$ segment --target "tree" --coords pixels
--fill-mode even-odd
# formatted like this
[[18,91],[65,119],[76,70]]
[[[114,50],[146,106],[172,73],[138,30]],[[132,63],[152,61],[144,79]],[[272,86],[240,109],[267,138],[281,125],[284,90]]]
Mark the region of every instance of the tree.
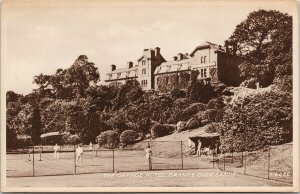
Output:
[[[268,11],[264,10],[258,10],[250,13],[246,20],[241,23],[237,25],[235,30],[226,43],[231,46],[231,51],[238,55],[243,56],[255,62],[264,62],[267,60],[269,63],[274,61],[278,62],[278,56],[281,52],[281,58],[289,58],[290,56],[285,54],[290,52],[292,43],[292,17],[286,14],[280,13],[282,12],[272,10]],[[276,60],[272,60],[275,56]]]

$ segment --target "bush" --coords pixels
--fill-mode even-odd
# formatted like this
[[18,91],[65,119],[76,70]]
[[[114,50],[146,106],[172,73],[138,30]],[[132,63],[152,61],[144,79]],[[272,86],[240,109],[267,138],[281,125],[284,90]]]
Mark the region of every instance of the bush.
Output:
[[206,130],[205,128],[205,132],[209,133],[213,133],[217,132],[221,134],[222,123],[213,122],[209,124],[208,123]]
[[224,113],[226,109],[225,107],[217,111],[215,118],[215,122],[221,122],[223,118]]
[[31,136],[25,135],[17,135],[17,141],[16,143],[18,148],[24,148],[30,146],[34,145],[33,144]]
[[[62,140],[63,144],[71,145],[80,143],[81,141],[80,137],[76,134],[68,133],[67,133],[63,135]],[[52,143],[54,143],[53,141]]]
[[189,129],[194,129],[200,126],[200,123],[197,118],[193,117],[194,118],[190,118],[186,123],[186,128]]
[[222,130],[225,134],[219,138],[224,151],[229,151],[232,149],[235,151],[241,151],[245,150],[247,151],[258,150],[270,145],[277,145],[293,141],[292,140],[293,136],[292,117],[293,119],[292,110],[293,109],[292,102],[292,94],[276,90],[270,90],[272,91],[249,96],[243,100],[241,106],[229,106],[224,113],[222,122],[223,124]]
[[174,125],[169,125],[155,124],[151,129],[151,137],[154,138],[160,137],[171,134],[171,133],[175,131],[175,129]]
[[200,111],[204,111],[206,107],[206,105],[202,103],[194,103],[190,105],[190,106],[183,110],[183,114],[186,116],[192,116],[198,112]]
[[96,143],[97,141],[100,147],[109,148],[114,148],[118,146],[119,142],[119,134],[116,132],[112,130],[110,130],[102,132],[99,136],[96,137]]
[[132,130],[126,130],[122,132],[120,136],[120,142],[124,145],[126,145],[134,143],[137,138],[139,137],[138,133]]
[[222,97],[218,97],[220,98],[211,99],[208,103],[206,107],[206,109],[220,109],[224,107],[225,106],[223,100],[223,98]]
[[240,87],[244,87],[249,88],[256,89],[256,85],[257,81],[255,78],[250,78],[250,79],[243,81],[240,85]]
[[186,92],[177,88],[176,88],[172,90],[171,93],[172,98],[176,99],[179,98],[185,98],[186,96]]
[[211,123],[209,122],[214,122],[216,117],[216,115],[218,111],[217,109],[211,109],[204,111],[202,115],[202,120],[200,120],[204,123],[203,124]]

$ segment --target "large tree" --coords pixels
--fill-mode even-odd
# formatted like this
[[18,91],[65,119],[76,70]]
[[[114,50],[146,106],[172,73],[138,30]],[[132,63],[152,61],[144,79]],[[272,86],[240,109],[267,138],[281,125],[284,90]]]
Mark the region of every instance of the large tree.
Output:
[[[286,14],[273,10],[258,10],[249,14],[246,20],[237,25],[235,30],[225,44],[227,45],[233,54],[244,57],[248,61],[240,65],[241,75],[241,79],[249,79],[249,75],[259,81],[262,87],[275,83],[278,85],[289,86],[286,90],[291,90],[292,62],[292,17]],[[245,75],[245,70],[247,71]]]
[[281,60],[291,60],[290,55],[287,54],[291,52],[292,46],[292,17],[287,14],[282,13],[278,11],[272,10],[269,11],[265,10],[260,10],[252,12],[248,15],[247,19],[242,22],[238,25],[233,33],[227,41],[228,45],[232,46],[232,52],[238,55],[244,56],[256,62],[263,62],[267,59],[267,62],[277,62]]

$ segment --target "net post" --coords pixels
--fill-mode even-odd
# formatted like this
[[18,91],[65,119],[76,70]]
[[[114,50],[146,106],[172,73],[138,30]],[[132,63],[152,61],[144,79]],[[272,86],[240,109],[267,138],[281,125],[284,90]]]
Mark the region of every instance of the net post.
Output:
[[183,169],[183,142],[181,140],[181,169]]
[[35,175],[35,169],[34,156],[34,145],[33,147],[33,178]]
[[115,159],[114,154],[114,148],[112,149],[113,159],[113,172],[115,172],[114,168],[115,168],[114,164],[115,160],[114,162]]
[[244,164],[245,162],[244,167],[244,175],[246,175],[246,164],[247,160],[245,159],[247,159],[246,155],[247,157],[247,152],[245,152],[245,154],[244,159],[245,157],[244,161],[245,160]]
[[75,145],[76,145],[74,142],[74,151],[73,149],[74,153],[74,173],[76,176],[76,149]]
[[213,170],[215,167],[215,152],[213,150]]
[[224,152],[223,160],[224,164],[223,163],[224,167],[224,172],[225,170],[225,162],[226,164],[225,156],[226,158],[226,153]]
[[271,150],[269,146],[268,153],[268,179],[270,179],[270,150]]

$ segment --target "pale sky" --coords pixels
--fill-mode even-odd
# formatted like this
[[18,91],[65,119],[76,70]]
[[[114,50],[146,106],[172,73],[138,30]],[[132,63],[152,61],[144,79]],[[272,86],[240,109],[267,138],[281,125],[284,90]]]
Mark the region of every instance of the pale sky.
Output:
[[185,53],[191,53],[193,49],[204,41],[208,41],[223,45],[225,40],[232,34],[236,25],[245,19],[250,12],[260,9],[275,9],[292,15],[293,11],[291,4],[274,1],[262,4],[258,1],[236,1],[232,4],[228,3],[221,4],[220,1],[200,1],[190,4],[197,1],[182,1],[185,3],[167,5],[164,1],[159,1],[155,4],[130,3],[122,4],[115,2],[110,5],[101,1],[63,1],[53,1],[47,4],[42,1],[26,1],[19,3],[13,3],[16,1],[7,1],[2,5],[1,30],[2,35],[1,44],[1,65],[2,81],[5,91],[10,90],[26,95],[38,86],[32,84],[33,76],[41,73],[52,74],[59,68],[66,68],[72,65],[78,56],[83,54],[88,56],[89,61],[94,62],[99,69],[102,82],[105,78],[105,74],[110,71],[110,64],[116,64],[118,68],[127,67],[126,62],[131,60],[135,63],[142,54],[144,48],[160,47],[162,55],[168,60],[172,60],[173,56],[180,52]]

